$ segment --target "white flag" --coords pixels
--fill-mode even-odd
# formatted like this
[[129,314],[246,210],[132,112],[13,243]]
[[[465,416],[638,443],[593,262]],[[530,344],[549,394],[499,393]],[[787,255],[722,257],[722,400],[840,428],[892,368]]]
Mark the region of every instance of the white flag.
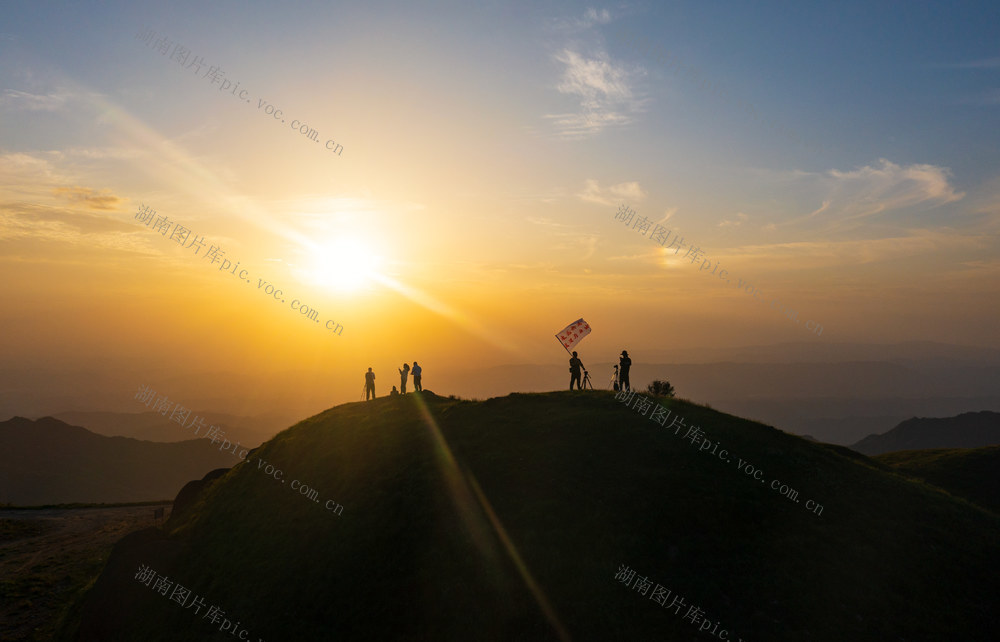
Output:
[[581,317],[580,319],[564,328],[562,331],[555,335],[562,345],[568,351],[592,331],[590,327]]

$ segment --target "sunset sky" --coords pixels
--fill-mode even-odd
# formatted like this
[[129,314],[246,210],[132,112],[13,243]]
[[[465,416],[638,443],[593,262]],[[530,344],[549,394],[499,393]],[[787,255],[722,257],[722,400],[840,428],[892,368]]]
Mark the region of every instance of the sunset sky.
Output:
[[[581,316],[595,329],[579,348],[587,359],[609,361],[624,347],[640,362],[644,351],[805,341],[881,343],[917,340],[1000,347],[1000,3],[976,3],[712,3],[707,2],[588,4],[562,2],[338,3],[4,3],[0,8],[0,275],[5,283],[0,354],[6,373],[73,372],[82,389],[114,380],[119,389],[103,392],[125,409],[137,385],[174,386],[202,402],[239,408],[239,396],[324,395],[329,404],[356,399],[365,368],[373,365],[385,390],[403,361],[419,360],[429,372],[517,363],[560,363],[568,357],[552,335]],[[134,219],[141,204],[205,239],[198,254]],[[677,254],[614,218],[621,204],[685,239]],[[213,244],[248,274],[242,280],[205,257]],[[727,282],[684,255],[692,248],[729,276]],[[767,306],[775,297],[799,312],[799,324]],[[317,310],[318,324],[290,308],[294,298]],[[294,119],[317,131],[314,141],[290,126]],[[285,302],[265,292],[259,278],[277,286]],[[340,337],[325,329],[327,319],[343,327]],[[822,325],[821,335],[805,329],[806,320]]]

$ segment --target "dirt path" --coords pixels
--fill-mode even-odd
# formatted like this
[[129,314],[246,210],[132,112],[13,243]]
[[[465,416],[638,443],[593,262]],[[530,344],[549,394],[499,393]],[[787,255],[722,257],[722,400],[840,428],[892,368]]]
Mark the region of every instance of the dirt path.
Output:
[[[0,509],[0,640],[22,641],[51,640],[64,614],[79,592],[98,576],[115,542],[129,533],[162,522],[153,519],[153,510],[161,506],[132,506],[126,507],[27,510],[23,509]],[[170,505],[164,505],[165,513],[169,517]]]

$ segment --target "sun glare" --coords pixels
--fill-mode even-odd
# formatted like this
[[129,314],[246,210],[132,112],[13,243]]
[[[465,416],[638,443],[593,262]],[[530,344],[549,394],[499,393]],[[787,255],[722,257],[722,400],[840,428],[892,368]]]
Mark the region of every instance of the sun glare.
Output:
[[342,292],[357,292],[373,282],[381,259],[369,245],[354,237],[338,238],[328,243],[319,244],[313,248],[309,273],[310,279],[318,286]]

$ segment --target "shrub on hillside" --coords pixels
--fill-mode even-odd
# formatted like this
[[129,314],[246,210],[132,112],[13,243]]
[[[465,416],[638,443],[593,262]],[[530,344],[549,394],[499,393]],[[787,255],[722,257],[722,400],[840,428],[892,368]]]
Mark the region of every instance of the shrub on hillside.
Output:
[[647,386],[647,391],[654,396],[659,397],[674,397],[675,391],[674,387],[667,381],[663,380],[655,380]]

